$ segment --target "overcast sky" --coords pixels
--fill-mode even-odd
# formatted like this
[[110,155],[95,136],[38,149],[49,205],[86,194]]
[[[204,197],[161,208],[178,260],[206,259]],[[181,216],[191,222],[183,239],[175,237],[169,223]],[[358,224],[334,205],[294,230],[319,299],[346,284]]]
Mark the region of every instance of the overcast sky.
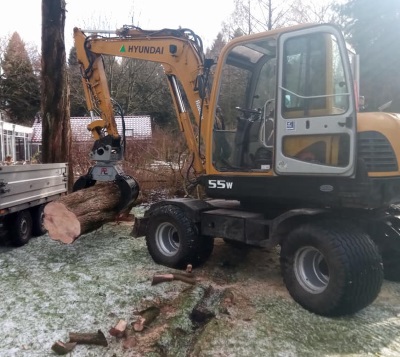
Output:
[[[227,19],[234,9],[234,0],[201,0],[197,1],[183,0],[67,0],[67,9],[65,33],[67,52],[72,45],[72,30],[75,26],[87,29],[116,29],[125,24],[133,24],[139,26],[145,29],[178,28],[179,26],[191,29],[203,39],[205,46],[210,46],[222,26],[222,22]],[[41,26],[41,0],[12,0],[2,5],[0,16],[0,38],[10,35],[15,31],[19,33],[23,41],[27,43],[35,43],[40,50]]]

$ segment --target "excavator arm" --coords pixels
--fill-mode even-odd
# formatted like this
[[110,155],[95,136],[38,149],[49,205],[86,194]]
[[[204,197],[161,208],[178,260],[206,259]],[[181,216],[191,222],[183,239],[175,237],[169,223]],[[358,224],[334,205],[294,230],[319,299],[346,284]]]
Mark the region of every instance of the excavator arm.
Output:
[[[123,157],[125,145],[124,133],[120,134],[117,127],[114,112],[115,107],[109,91],[102,55],[118,56],[155,62],[161,64],[167,77],[169,87],[180,128],[184,135],[189,149],[193,156],[193,170],[198,174],[205,172],[199,142],[204,135],[206,127],[203,118],[208,118],[209,103],[205,84],[212,62],[204,59],[201,39],[190,30],[184,29],[173,30],[167,29],[156,31],[146,31],[136,27],[124,27],[110,36],[104,37],[97,33],[88,35],[79,28],[74,28],[74,38],[78,61],[81,67],[82,81],[87,105],[92,117],[92,121],[87,127],[95,141],[90,156],[96,162],[87,175],[80,177],[74,186],[74,190],[92,186],[97,180],[106,181],[116,180],[121,186],[125,195],[131,190],[134,194],[128,195],[128,202],[136,199],[138,190],[137,183],[130,177],[124,174],[118,163]],[[194,116],[197,128],[195,129],[186,106],[187,101]],[[185,94],[180,93],[182,87]]]

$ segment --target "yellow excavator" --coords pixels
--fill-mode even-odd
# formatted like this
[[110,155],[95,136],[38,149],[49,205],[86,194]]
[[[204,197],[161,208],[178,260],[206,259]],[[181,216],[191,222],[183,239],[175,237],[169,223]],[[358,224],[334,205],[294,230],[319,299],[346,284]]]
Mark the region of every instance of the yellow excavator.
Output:
[[134,236],[145,236],[149,253],[155,262],[174,268],[203,264],[212,253],[214,237],[223,238],[226,242],[264,248],[280,247],[280,260],[284,282],[293,299],[310,311],[325,316],[337,316],[355,313],[372,303],[379,293],[384,278],[400,282],[400,225],[398,204],[400,199],[400,115],[392,113],[358,113],[357,70],[355,57],[346,44],[341,32],[334,25],[301,25],[235,38],[223,48],[217,61],[205,58],[201,39],[191,29],[144,30],[134,26],[125,26],[112,34],[74,29],[74,39],[89,111],[100,116],[88,126],[95,141],[91,154],[95,164],[86,175],[77,180],[75,189],[85,188],[100,180],[118,182],[125,198],[121,208],[135,200],[139,190],[136,180],[124,174],[119,165],[125,146],[124,133],[118,132],[102,58],[104,54],[160,63],[165,72],[179,124],[193,159],[192,168],[196,175],[196,182],[204,187],[207,199],[186,198],[168,199],[152,204],[143,217],[135,221]]

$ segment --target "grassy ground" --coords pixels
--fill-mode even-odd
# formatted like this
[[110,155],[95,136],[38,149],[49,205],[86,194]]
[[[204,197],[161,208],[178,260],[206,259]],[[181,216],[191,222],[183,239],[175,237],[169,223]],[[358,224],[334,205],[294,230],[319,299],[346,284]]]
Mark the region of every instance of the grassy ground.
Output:
[[[276,251],[244,250],[229,246],[221,240],[216,241],[214,252],[208,264],[194,271],[200,282],[193,287],[180,282],[167,283],[151,286],[151,278],[157,272],[164,272],[169,270],[154,264],[149,256],[143,239],[130,238],[130,224],[106,224],[102,229],[84,236],[71,245],[65,245],[52,241],[47,235],[31,240],[27,246],[19,248],[0,247],[0,356],[52,356],[51,347],[56,340],[68,341],[68,332],[96,332],[99,328],[107,335],[109,347],[77,345],[71,356],[255,356],[280,356],[284,357],[307,356],[400,356],[400,284],[385,282],[379,298],[370,306],[354,316],[334,319],[323,318],[305,311],[291,299],[281,281]],[[161,314],[151,327],[136,337],[137,346],[127,350],[122,347],[122,342],[108,335],[108,330],[120,320],[135,321],[138,310],[153,305],[161,306]],[[231,303],[218,312],[216,317],[202,327],[195,326],[188,316],[208,286],[218,289],[229,289],[232,293]]]

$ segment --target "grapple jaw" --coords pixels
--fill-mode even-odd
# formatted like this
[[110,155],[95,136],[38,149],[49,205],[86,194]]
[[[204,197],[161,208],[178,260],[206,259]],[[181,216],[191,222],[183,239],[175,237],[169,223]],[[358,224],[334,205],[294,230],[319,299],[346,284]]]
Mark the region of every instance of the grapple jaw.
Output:
[[121,210],[127,208],[135,202],[139,194],[139,185],[136,180],[132,177],[128,175],[117,175],[115,181],[118,186],[120,190],[120,201],[118,205],[118,209]]
[[139,184],[134,178],[124,173],[120,167],[111,163],[99,163],[90,168],[87,174],[82,176],[74,183],[73,188],[74,192],[79,190],[88,188],[94,185],[97,181],[110,182],[115,182],[120,190],[120,201],[117,208],[120,211],[130,207],[137,199],[139,192]]
[[94,185],[95,185],[96,181],[92,179],[92,176],[88,174],[86,175],[80,176],[75,182],[73,186],[73,192],[75,192],[82,189],[88,188]]

